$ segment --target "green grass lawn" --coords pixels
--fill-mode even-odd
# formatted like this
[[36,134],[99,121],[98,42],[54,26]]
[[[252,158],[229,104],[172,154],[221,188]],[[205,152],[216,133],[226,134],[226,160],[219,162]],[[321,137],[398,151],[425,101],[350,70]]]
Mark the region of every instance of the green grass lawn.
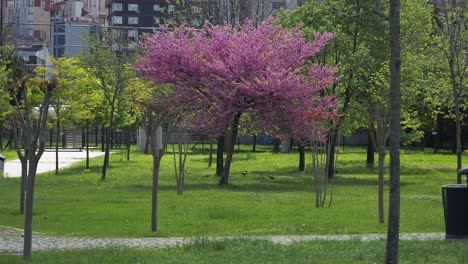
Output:
[[6,159],[6,161],[15,159],[19,159],[18,158],[16,151],[12,149],[6,149],[2,151],[0,151],[0,155],[1,153]]
[[[165,249],[141,250],[119,249],[93,250],[34,252],[33,259],[29,263],[65,263],[69,264],[90,263],[110,264],[119,263],[200,263],[357,263],[383,263],[385,255],[385,243],[381,241],[364,242],[354,241],[335,242],[327,241],[314,241],[289,245],[278,245],[265,241],[234,240],[230,241],[207,242],[201,241],[192,245]],[[452,264],[468,263],[468,243],[441,241],[402,241],[400,248],[400,263],[418,264],[429,263]],[[0,263],[11,264],[24,262],[19,255],[0,255]]]
[[[187,166],[188,172],[184,194],[180,196],[176,194],[172,157],[167,154],[163,159],[160,184],[159,229],[156,234],[150,232],[151,190],[151,156],[132,152],[131,161],[126,161],[124,154],[112,154],[106,182],[100,182],[102,157],[91,161],[91,171],[84,171],[84,162],[64,170],[58,175],[51,173],[39,175],[36,181],[33,227],[34,231],[54,235],[102,237],[200,236],[273,235],[382,233],[386,232],[386,225],[379,225],[377,215],[377,170],[365,168],[365,150],[357,148],[346,148],[338,158],[338,175],[335,184],[332,208],[315,208],[315,200],[310,172],[302,176],[297,170],[298,154],[272,154],[269,148],[263,147],[256,153],[249,152],[250,146],[241,146],[241,151],[234,154],[229,187],[221,187],[217,185],[218,178],[214,175],[215,168],[208,168],[208,153],[199,149],[189,155]],[[408,151],[402,150],[401,163],[401,232],[444,232],[444,226],[441,199],[441,185],[456,182],[456,156],[449,154],[434,155],[429,152]],[[0,178],[0,225],[22,228],[24,217],[19,214],[19,178]],[[242,171],[247,171],[247,176],[242,175]]]

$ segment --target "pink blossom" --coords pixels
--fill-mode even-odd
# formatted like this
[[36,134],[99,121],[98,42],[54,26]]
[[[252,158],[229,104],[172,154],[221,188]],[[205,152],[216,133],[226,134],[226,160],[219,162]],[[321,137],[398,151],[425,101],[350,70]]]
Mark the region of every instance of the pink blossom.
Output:
[[156,84],[172,84],[178,97],[178,103],[190,105],[193,111],[190,120],[194,128],[211,133],[223,133],[232,125],[235,114],[248,115],[248,122],[243,125],[247,128],[260,129],[269,134],[278,137],[308,138],[312,135],[318,135],[324,131],[323,121],[336,116],[336,99],[319,94],[323,90],[337,80],[337,69],[310,63],[310,58],[319,53],[334,35],[329,33],[314,35],[315,39],[312,43],[306,41],[299,27],[292,29],[284,29],[269,19],[257,28],[250,23],[246,23],[237,30],[228,25],[216,26],[206,23],[204,28],[198,30],[184,27],[177,28],[173,31],[166,30],[147,36],[139,46],[143,53],[142,57],[134,67],[146,77]]

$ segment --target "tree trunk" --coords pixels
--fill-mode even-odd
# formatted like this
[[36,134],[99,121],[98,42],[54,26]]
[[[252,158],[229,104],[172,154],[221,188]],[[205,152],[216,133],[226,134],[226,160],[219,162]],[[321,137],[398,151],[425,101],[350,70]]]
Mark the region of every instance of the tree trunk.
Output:
[[374,165],[375,160],[374,155],[374,147],[372,143],[371,134],[374,132],[370,129],[368,129],[368,136],[367,151],[366,166],[370,168],[372,168]]
[[304,172],[305,170],[305,145],[301,144],[299,146],[298,144],[299,158],[299,171]]
[[144,151],[144,154],[148,154],[149,148],[149,141],[150,140],[146,139]]
[[209,156],[208,167],[210,168],[212,166],[213,150],[213,143],[210,143],[210,149]]
[[400,32],[400,0],[390,0],[390,11],[389,15],[390,31],[390,87],[391,91],[390,98],[391,111],[390,117],[391,117],[389,138],[390,152],[390,184],[388,229],[387,238],[385,263],[398,263],[400,215],[400,138],[401,98],[401,91],[400,87],[401,75],[401,55]]
[[177,194],[182,196],[184,189],[185,169],[183,163],[182,158],[183,157],[179,156],[179,170],[177,184]]
[[60,124],[59,115],[59,111],[57,111],[57,114],[56,119],[57,117],[56,126],[56,146],[55,160],[56,162],[55,167],[55,172],[56,176],[58,174],[59,166],[59,150],[58,152],[59,147],[58,143],[60,138]]
[[216,166],[216,174],[217,176],[221,176],[223,172],[223,159],[224,149],[225,139],[225,135],[220,135],[218,136],[217,145],[217,152],[216,157],[217,161]]
[[327,149],[327,159],[326,163],[327,169],[327,175],[329,179],[333,178],[335,175],[335,158],[336,150],[337,138],[336,131],[334,131],[329,139],[331,141],[329,145],[328,146],[329,149]]
[[156,232],[157,231],[158,215],[158,193],[159,173],[161,157],[161,156],[154,153],[153,154],[153,167],[152,188],[152,201],[151,222],[151,228],[152,232]]
[[379,223],[382,224],[384,223],[384,165],[385,157],[386,155],[385,150],[379,150],[378,163],[378,167],[379,172],[378,173],[378,203],[379,219]]
[[257,135],[255,135],[257,134],[253,135],[253,145],[252,152],[255,152],[256,151],[256,147]]
[[102,126],[101,137],[101,152],[105,152],[106,134],[106,130],[107,130],[105,126]]
[[458,174],[458,172],[462,167],[462,156],[461,127],[461,116],[460,109],[458,105],[456,105],[455,108],[455,114],[456,134],[455,139],[456,137],[456,145],[457,165],[457,184],[461,184],[462,182],[462,175]]
[[89,127],[90,129],[89,121],[86,126],[86,169],[89,170],[89,140],[90,134]]
[[273,138],[273,151],[274,153],[278,153],[280,152],[280,148],[281,140],[275,138],[274,140]]
[[238,128],[241,115],[241,113],[236,113],[234,116],[233,122],[232,122],[230,131],[229,136],[230,137],[228,141],[228,148],[225,162],[224,167],[219,184],[220,185],[228,185],[228,179],[230,171],[230,166],[231,166],[234,149],[234,145],[236,141],[236,138],[238,134]]
[[21,177],[20,196],[20,214],[24,214],[25,199],[25,195],[27,182],[27,176],[28,170],[27,161],[22,159],[20,159],[21,163]]
[[439,152],[439,148],[441,147],[442,137],[443,126],[442,117],[438,115],[436,120],[437,124],[437,135],[435,135],[434,142],[434,151],[433,153],[435,154]]
[[3,136],[2,138],[3,130],[3,126],[0,125],[0,151],[3,151],[4,150],[3,145]]
[[[12,144],[14,140],[15,136],[15,132],[12,128],[9,133],[9,137],[7,142],[4,148],[5,149],[10,148],[10,149],[12,148]],[[16,141],[15,144],[17,144]],[[16,146],[15,147],[16,149]]]
[[95,129],[95,147],[99,146],[98,145],[98,131],[99,133],[98,125]]
[[23,258],[29,260],[32,256],[32,225],[33,209],[34,193],[35,179],[37,168],[37,162],[35,158],[29,161],[28,179],[26,189],[26,202],[25,213],[24,236],[24,243]]
[[106,173],[108,166],[109,168],[110,142],[110,134],[112,130],[112,128],[110,127],[105,129],[105,150],[104,161],[102,171],[101,181],[102,180],[104,181],[106,178]]
[[132,131],[131,127],[127,132],[127,161],[131,160],[130,159],[130,153],[131,143],[130,145],[131,137],[131,129]]

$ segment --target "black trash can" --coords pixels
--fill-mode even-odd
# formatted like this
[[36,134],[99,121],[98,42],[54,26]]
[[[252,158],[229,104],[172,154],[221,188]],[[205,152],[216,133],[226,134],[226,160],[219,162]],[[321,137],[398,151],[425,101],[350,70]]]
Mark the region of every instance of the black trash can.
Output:
[[446,238],[451,239],[468,239],[468,218],[467,214],[468,210],[468,193],[466,184],[451,184],[447,185],[442,185],[442,193],[444,212],[446,232]]

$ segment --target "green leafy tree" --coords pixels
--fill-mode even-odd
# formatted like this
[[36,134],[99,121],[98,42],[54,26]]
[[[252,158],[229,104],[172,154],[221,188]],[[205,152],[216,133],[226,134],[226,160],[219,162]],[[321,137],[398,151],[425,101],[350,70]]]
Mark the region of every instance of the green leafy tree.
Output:
[[[0,50],[2,59],[6,65],[6,86],[2,86],[2,107],[5,111],[5,114],[11,114],[11,116],[5,115],[3,121],[7,121],[10,123],[10,128],[14,129],[19,133],[14,124],[15,102],[13,98],[15,96],[22,97],[17,91],[24,81],[26,73],[26,66],[24,60],[19,56],[14,53],[13,47],[7,46],[3,46]],[[26,157],[19,155],[19,157],[21,164],[21,176],[20,199],[20,213],[24,214],[25,194],[27,173],[27,162]],[[5,147],[11,146],[12,142],[14,141],[15,133],[12,133]],[[20,142],[16,141],[16,148],[18,149]],[[6,124],[4,122],[0,124],[1,128]]]
[[386,47],[380,45],[385,37],[386,27],[385,22],[375,16],[362,14],[367,12],[373,8],[373,3],[362,1],[311,1],[295,10],[285,11],[279,15],[282,24],[293,28],[300,22],[305,34],[312,38],[312,32],[332,32],[336,35],[322,53],[316,58],[315,62],[333,65],[339,65],[339,72],[342,76],[341,80],[335,83],[331,88],[326,90],[327,93],[340,99],[339,111],[341,116],[329,124],[332,129],[329,137],[330,145],[330,150],[327,156],[327,175],[332,178],[335,173],[335,152],[338,135],[354,130],[365,125],[364,119],[348,118],[350,113],[360,111],[359,104],[354,103],[357,94],[363,87],[369,78],[369,74],[386,59]]
[[119,107],[123,105],[122,100],[125,100],[124,95],[129,83],[134,77],[134,71],[129,65],[132,61],[133,54],[129,47],[129,42],[124,33],[117,30],[113,31],[105,32],[101,35],[98,34],[85,36],[84,42],[85,44],[80,55],[80,59],[86,71],[97,80],[97,87],[102,91],[103,99],[103,108],[105,132],[105,139],[103,143],[105,147],[104,164],[103,164],[101,180],[105,180],[107,168],[109,165],[110,140],[113,129],[117,126],[117,116],[119,112]]
[[[447,77],[450,81],[452,93],[451,104],[453,108],[453,119],[455,120],[456,130],[455,136],[456,140],[457,168],[458,172],[462,166],[462,144],[461,139],[463,114],[467,108],[468,89],[466,84],[465,79],[468,74],[468,32],[467,28],[468,22],[467,1],[441,1],[436,7],[434,11],[434,19],[436,23],[437,32],[440,37],[439,47],[443,52],[446,61],[448,65],[449,73]],[[461,175],[458,175],[457,182],[461,184]]]
[[9,88],[15,106],[15,110],[13,114],[12,122],[17,132],[17,150],[18,156],[22,163],[26,163],[27,173],[25,180],[25,213],[23,258],[30,259],[32,255],[32,232],[33,206],[36,174],[39,161],[44,151],[45,145],[45,132],[47,125],[50,101],[53,94],[59,92],[56,79],[45,79],[45,68],[36,68],[36,77],[25,76],[17,82],[11,82]]
[[11,69],[8,69],[8,65],[9,61],[7,56],[4,56],[4,49],[7,49],[7,47],[4,48],[2,47],[0,59],[0,92],[1,90],[0,97],[0,151],[3,151],[3,138],[2,140],[3,129],[5,126],[7,121],[10,114],[11,108],[9,93],[6,89],[8,78]]
[[[103,99],[102,91],[98,86],[99,82],[94,76],[90,75],[87,70],[82,67],[78,57],[73,57],[69,58],[63,57],[54,62],[54,74],[58,80],[60,86],[64,86],[61,94],[52,98],[54,103],[59,104],[66,107],[59,108],[61,112],[61,118],[65,120],[69,120],[73,125],[86,130],[85,137],[85,144],[87,156],[86,161],[86,169],[89,169],[89,130],[91,125],[97,125],[101,113],[99,112]],[[56,114],[59,112],[56,110]]]
[[[167,148],[168,139],[174,129],[181,121],[186,109],[178,99],[177,95],[173,93],[173,87],[166,85],[154,85],[153,82],[137,79],[130,88],[135,97],[135,110],[137,114],[141,116],[142,121],[145,132],[148,139],[153,159],[152,168],[152,191],[151,230],[156,233],[158,227],[158,191],[160,170],[161,160]],[[162,127],[166,128],[165,138],[162,137]]]

